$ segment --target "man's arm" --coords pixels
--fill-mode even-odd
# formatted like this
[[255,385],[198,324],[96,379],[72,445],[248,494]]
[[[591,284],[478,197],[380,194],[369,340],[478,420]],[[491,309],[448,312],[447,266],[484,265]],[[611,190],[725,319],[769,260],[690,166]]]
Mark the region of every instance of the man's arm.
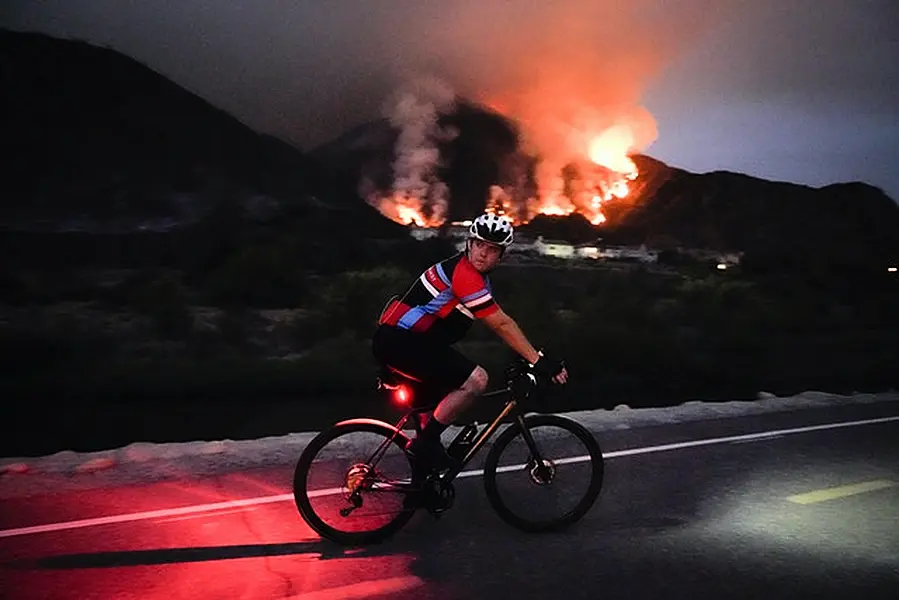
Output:
[[489,315],[480,319],[489,327],[514,350],[520,354],[527,361],[532,364],[536,363],[540,356],[538,352],[528,340],[516,322],[507,314],[501,309],[499,309]]

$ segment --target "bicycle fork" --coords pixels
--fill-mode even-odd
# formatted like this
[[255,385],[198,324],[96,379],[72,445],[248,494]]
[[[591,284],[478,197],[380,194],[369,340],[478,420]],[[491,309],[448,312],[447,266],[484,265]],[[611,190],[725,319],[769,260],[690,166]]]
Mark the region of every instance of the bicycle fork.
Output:
[[526,466],[531,479],[535,484],[542,485],[549,484],[553,479],[555,472],[555,467],[551,460],[545,459],[541,456],[540,451],[529,428],[528,428],[523,415],[519,413],[516,417],[521,433],[530,454],[530,459]]

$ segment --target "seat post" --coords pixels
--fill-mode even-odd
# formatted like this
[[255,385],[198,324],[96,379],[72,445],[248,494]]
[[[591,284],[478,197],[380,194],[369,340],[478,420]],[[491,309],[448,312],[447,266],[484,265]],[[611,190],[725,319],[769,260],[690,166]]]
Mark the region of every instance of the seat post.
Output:
[[415,422],[415,426],[416,432],[420,434],[424,428],[430,418],[432,411],[428,410],[423,411],[419,411],[416,416]]
[[[379,390],[384,389],[390,390],[403,383],[414,384],[420,381],[415,379],[388,365],[381,364],[379,370],[377,380],[377,386]],[[430,418],[437,405],[424,408],[411,408],[399,421],[396,426],[400,430],[411,418],[413,427],[417,434],[421,433]]]
[[413,426],[413,430],[418,434],[420,434],[430,417],[431,409],[411,409],[403,415],[395,425],[396,429],[402,429],[405,424],[411,420]]

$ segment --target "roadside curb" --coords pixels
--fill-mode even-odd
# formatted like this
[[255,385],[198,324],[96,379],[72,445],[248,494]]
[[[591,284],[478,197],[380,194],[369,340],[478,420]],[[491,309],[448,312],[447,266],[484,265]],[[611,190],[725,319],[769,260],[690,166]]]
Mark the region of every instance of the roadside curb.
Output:
[[[305,447],[320,432],[308,431],[251,440],[221,440],[202,442],[156,443],[138,442],[113,450],[80,453],[68,451],[32,458],[13,457],[0,459],[0,496],[20,495],[32,488],[38,489],[53,485],[90,488],[139,482],[153,482],[182,475],[186,471],[197,477],[210,476],[223,472],[278,467],[294,464]],[[559,413],[580,423],[593,432],[624,430],[666,424],[685,423],[708,419],[723,419],[807,409],[899,402],[899,392],[840,395],[814,391],[809,391],[788,397],[778,397],[762,392],[756,400],[719,402],[692,401],[675,406],[656,408],[631,408],[623,404],[613,408]],[[450,440],[461,427],[451,425],[444,434],[444,441]]]

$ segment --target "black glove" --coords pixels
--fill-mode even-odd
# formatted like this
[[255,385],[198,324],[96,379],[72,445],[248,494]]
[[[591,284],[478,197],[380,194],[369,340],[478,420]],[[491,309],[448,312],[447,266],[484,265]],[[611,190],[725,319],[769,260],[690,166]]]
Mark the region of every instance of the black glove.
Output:
[[533,367],[534,372],[541,378],[551,379],[560,374],[565,367],[564,361],[560,360],[555,360],[542,354]]

